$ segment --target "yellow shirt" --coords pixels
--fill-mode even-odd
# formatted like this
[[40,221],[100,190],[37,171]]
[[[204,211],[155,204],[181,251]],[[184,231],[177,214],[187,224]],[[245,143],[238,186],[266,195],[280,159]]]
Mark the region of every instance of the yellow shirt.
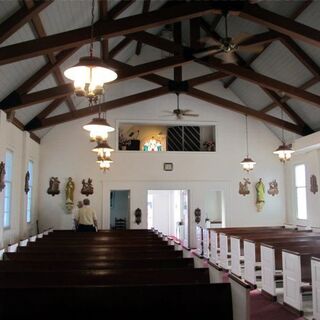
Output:
[[80,208],[77,215],[76,220],[77,220],[79,224],[86,225],[92,225],[96,224],[93,222],[98,220],[97,219],[95,211],[89,206],[85,206],[81,208]]

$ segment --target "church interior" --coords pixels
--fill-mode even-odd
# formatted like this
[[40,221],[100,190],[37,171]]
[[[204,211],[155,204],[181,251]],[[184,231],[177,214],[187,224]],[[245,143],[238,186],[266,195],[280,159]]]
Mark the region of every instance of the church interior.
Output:
[[[218,319],[249,320],[320,320],[320,194],[318,187],[320,174],[320,0],[251,0],[245,1],[181,0],[0,0],[0,316],[26,315],[27,308],[39,316],[49,311],[54,315],[112,315],[212,316]],[[83,205],[94,213],[92,226],[96,232],[77,232]]]

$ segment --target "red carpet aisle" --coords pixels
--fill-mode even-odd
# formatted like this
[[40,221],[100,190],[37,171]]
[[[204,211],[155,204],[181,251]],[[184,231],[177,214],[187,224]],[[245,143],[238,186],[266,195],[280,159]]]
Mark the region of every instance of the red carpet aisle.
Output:
[[251,298],[251,320],[303,320],[303,317],[299,317],[288,311],[281,305],[275,302],[273,302],[265,298],[258,290],[255,290],[250,292]]

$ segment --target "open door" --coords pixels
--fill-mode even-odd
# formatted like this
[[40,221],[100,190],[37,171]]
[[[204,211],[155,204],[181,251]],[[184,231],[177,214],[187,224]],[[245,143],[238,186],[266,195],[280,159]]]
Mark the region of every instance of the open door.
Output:
[[129,229],[130,227],[130,219],[129,221],[130,213],[130,190],[110,190],[110,230]]

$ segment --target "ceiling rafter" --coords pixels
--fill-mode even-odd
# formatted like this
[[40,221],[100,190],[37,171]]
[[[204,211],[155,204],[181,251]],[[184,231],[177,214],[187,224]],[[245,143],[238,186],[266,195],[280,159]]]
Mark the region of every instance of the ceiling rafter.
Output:
[[106,102],[93,106],[77,110],[72,114],[70,112],[66,113],[56,116],[44,119],[40,121],[36,122],[30,124],[23,129],[27,130],[32,131],[48,127],[70,121],[91,115],[95,114],[99,112],[104,112],[116,108],[134,104],[142,101],[158,97],[168,93],[169,92],[167,87],[162,87],[153,89],[139,93],[130,95],[125,97]]
[[[264,86],[259,85],[260,88],[278,105],[284,110],[289,117],[305,130],[306,133],[312,133],[313,131],[305,122],[289,105],[284,102],[281,101],[281,97],[276,93],[267,88],[262,87]],[[209,36],[213,37],[215,40],[219,40],[220,36],[214,31],[209,32],[208,26],[204,20],[202,19],[203,20],[202,25],[205,29]],[[235,51],[235,55],[237,59],[240,66],[245,66],[250,70],[254,71],[250,65],[247,65],[246,61],[236,52]]]
[[265,26],[268,28],[276,31],[292,38],[293,39],[299,40],[317,47],[320,47],[320,31],[286,17],[280,15],[262,8],[257,5],[249,4],[245,4],[244,8],[240,11],[239,16],[243,18]]
[[[108,10],[108,0],[101,0],[98,2],[99,6],[99,16],[100,20],[104,20],[107,18]],[[101,45],[101,59],[105,61],[109,58],[109,46],[108,39],[103,39],[100,41]]]
[[[31,21],[33,26],[37,37],[41,38],[47,36],[44,27],[40,18],[39,15],[34,15]],[[53,74],[56,81],[58,85],[61,85],[65,83],[65,81],[61,71],[59,67],[53,69]],[[71,112],[76,110],[76,108],[71,98],[72,97],[68,97],[67,96],[66,101],[68,107]],[[35,5],[34,0],[24,0],[25,5],[28,9],[32,9]],[[48,53],[47,56],[47,60],[53,64],[57,63],[56,62],[56,58],[53,53]]]
[[189,95],[193,97],[207,102],[227,109],[244,114],[246,114],[279,127],[284,128],[287,130],[303,135],[305,134],[302,128],[296,125],[280,119],[260,112],[252,108],[247,107],[226,99],[216,96],[200,90],[194,88],[190,88],[187,93]]
[[40,0],[42,1],[37,1],[36,5],[31,8],[29,8],[23,7],[19,9],[12,15],[3,22],[0,25],[0,43],[4,42],[7,39],[12,35],[26,23],[29,21],[36,15],[51,4],[54,0]]
[[208,64],[218,70],[238,77],[268,89],[276,91],[281,91],[292,97],[308,102],[320,108],[320,96],[316,95],[312,93],[290,85],[286,83],[280,81],[240,66],[228,64],[222,64],[220,60],[215,58],[210,58]]
[[[174,23],[173,28],[174,42],[179,44],[180,46],[182,43],[182,27],[181,22],[176,22],[178,23]],[[174,81],[179,82],[183,81],[182,80],[182,66],[179,66],[174,68]],[[178,56],[177,52],[176,54],[175,52],[175,56]]]
[[[313,78],[309,80],[301,86],[299,88],[303,90],[305,90],[309,88],[319,82],[320,78],[316,77]],[[276,103],[272,103],[262,109],[261,112],[268,112],[274,108],[278,106],[277,105]],[[286,102],[292,98],[293,97],[288,96],[284,95],[286,96],[281,97],[281,101],[284,102]]]
[[[165,8],[112,21],[99,21],[95,24],[94,35],[95,39],[107,38],[124,35],[130,33],[137,32],[163,25],[201,16],[207,14],[214,13],[219,13],[228,6],[230,6],[230,12],[234,14],[239,14],[239,10],[243,7],[243,3],[239,2],[232,2],[228,3],[218,2],[189,2],[170,8]],[[12,45],[0,48],[0,65],[1,65],[37,56],[64,49],[83,45],[89,43],[91,38],[90,27],[86,27],[48,36],[40,39],[27,41]]]
[[[151,0],[144,0],[143,5],[142,13],[144,13],[148,12],[150,8]],[[138,41],[136,45],[136,49],[135,51],[136,55],[140,55],[142,47],[142,42],[140,41]]]
[[[53,65],[50,60],[45,66],[41,68],[32,76],[27,80],[17,89],[10,94],[3,100],[0,103],[0,109],[9,105],[15,105],[21,101],[21,96],[28,92],[42,80],[57,68],[80,48],[78,47],[62,51],[55,56],[56,61]],[[128,1],[121,1],[110,10],[108,19],[114,19],[124,11],[128,6],[134,2],[134,0],[130,0]],[[56,109],[65,100],[71,97],[67,96],[61,99],[59,97],[56,102],[54,101],[48,105],[45,109],[36,116],[34,118],[43,116],[43,114],[48,115]],[[115,48],[117,50],[110,51],[110,57],[114,57],[118,52],[121,48]]]
[[[308,1],[304,1],[290,17],[290,19],[295,20],[304,10],[308,8],[308,7],[312,2],[312,0],[306,0]],[[270,43],[265,45],[264,48],[261,52],[254,55],[247,61],[246,60],[247,65],[250,65],[267,49],[272,42]],[[227,88],[236,80],[236,77],[232,76],[224,85],[224,87]]]

